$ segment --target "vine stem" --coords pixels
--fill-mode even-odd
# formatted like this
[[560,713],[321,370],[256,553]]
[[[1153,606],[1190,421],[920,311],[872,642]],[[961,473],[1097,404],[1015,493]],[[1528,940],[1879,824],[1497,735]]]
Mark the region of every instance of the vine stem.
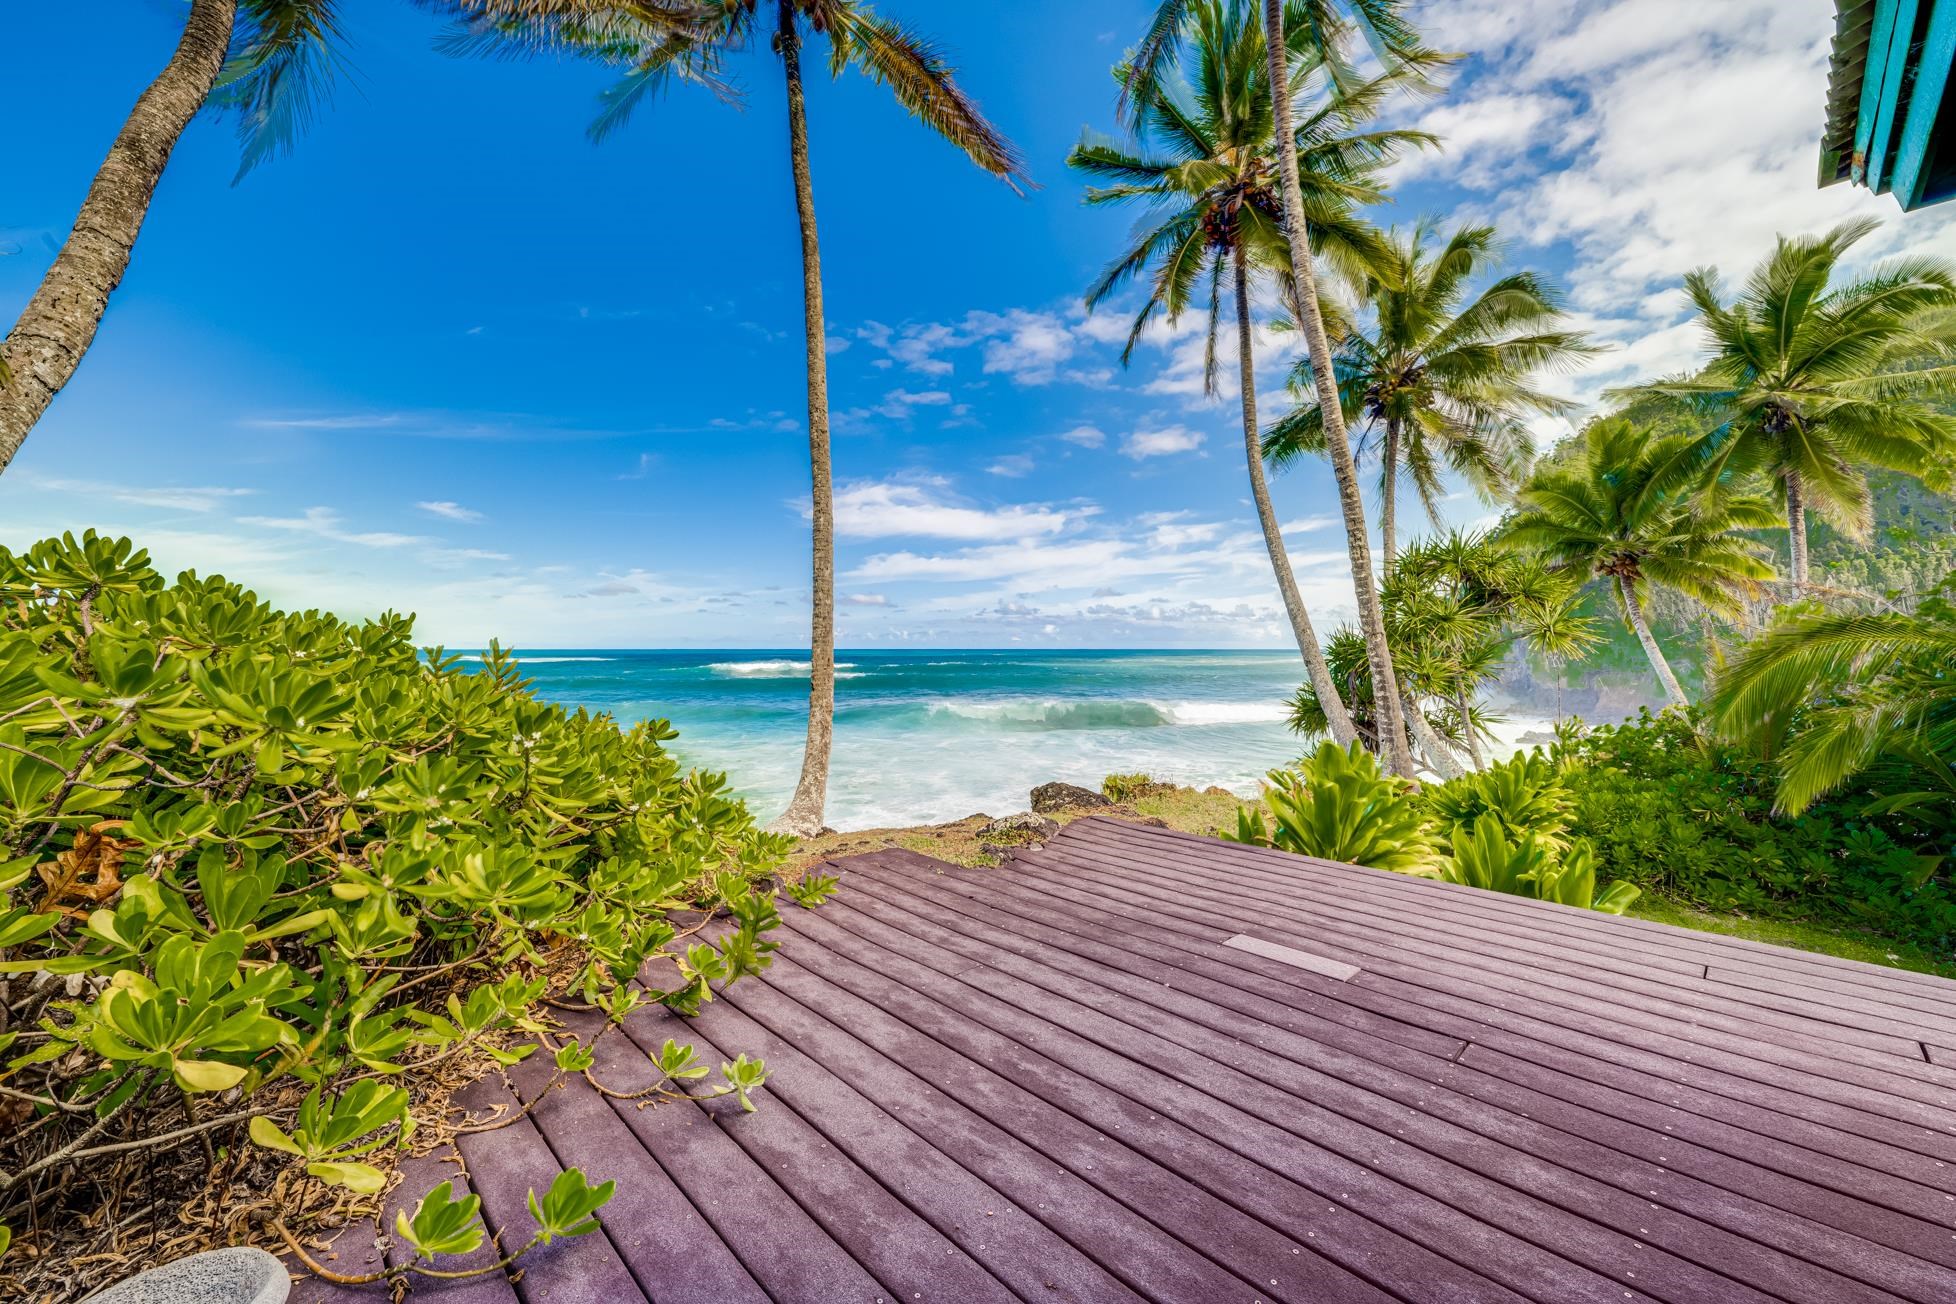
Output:
[[440,1270],[411,1264],[367,1274],[341,1274],[320,1265],[275,1215],[271,1220],[271,1226],[294,1256],[311,1272],[328,1282],[339,1285],[365,1285],[410,1274],[445,1280],[461,1280],[504,1270],[514,1264],[516,1260],[540,1243],[541,1237],[536,1235],[522,1247],[491,1264],[464,1270]]

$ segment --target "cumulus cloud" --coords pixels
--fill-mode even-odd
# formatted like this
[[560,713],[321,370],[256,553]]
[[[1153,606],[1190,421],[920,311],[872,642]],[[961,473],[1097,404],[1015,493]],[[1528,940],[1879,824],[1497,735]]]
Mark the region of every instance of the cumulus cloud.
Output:
[[987,509],[953,500],[942,480],[865,482],[847,486],[836,494],[837,532],[851,538],[919,537],[958,540],[1010,539],[1058,533],[1077,514],[1043,505],[1014,505]]
[[1858,249],[1849,270],[1864,271],[1883,257],[1909,249],[1948,248],[1956,236],[1956,212],[1930,210],[1901,218],[1892,200],[1844,185],[1820,189],[1814,179],[1833,15],[1825,0],[1605,0],[1574,6],[1563,0],[1461,0],[1427,11],[1428,36],[1439,46],[1473,52],[1452,92],[1419,122],[1450,137],[1446,155],[1413,159],[1394,170],[1397,179],[1437,177],[1488,190],[1489,217],[1521,244],[1516,259],[1570,258],[1564,281],[1584,326],[1616,347],[1575,376],[1550,382],[1558,391],[1592,405],[1605,387],[1692,367],[1704,354],[1678,285],[1685,271],[1709,265],[1734,282],[1769,252],[1777,235],[1817,231],[1850,217],[1873,213],[1887,223]]
[[1088,448],[1100,448],[1106,443],[1106,434],[1093,425],[1080,425],[1062,434],[1060,438],[1066,442]]
[[1122,437],[1120,450],[1123,455],[1136,460],[1195,451],[1201,448],[1206,439],[1204,434],[1179,425],[1170,425],[1158,428],[1136,430]]

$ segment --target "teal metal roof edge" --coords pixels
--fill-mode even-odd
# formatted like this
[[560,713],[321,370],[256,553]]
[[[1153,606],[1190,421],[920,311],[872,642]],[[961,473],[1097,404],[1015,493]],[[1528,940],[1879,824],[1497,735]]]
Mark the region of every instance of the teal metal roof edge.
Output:
[[1956,194],[1956,156],[1948,140],[1952,113],[1944,111],[1956,55],[1956,0],[1836,0],[1836,31],[1832,42],[1818,181],[1822,187],[1846,180],[1895,197],[1906,211]]

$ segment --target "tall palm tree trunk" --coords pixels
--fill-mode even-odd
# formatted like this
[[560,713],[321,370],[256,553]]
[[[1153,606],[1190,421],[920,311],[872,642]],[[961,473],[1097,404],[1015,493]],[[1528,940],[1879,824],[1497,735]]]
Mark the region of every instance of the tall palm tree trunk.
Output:
[[1372,565],[1362,497],[1339,398],[1330,349],[1320,307],[1302,200],[1284,32],[1283,0],[1263,0],[1276,139],[1297,300],[1323,417],[1325,439],[1337,482],[1348,545],[1361,630],[1366,644],[1384,757],[1393,772],[1412,779],[1414,768]]
[[1690,703],[1654,636],[1638,602],[1635,589],[1627,579],[1618,576],[1619,595],[1624,604],[1626,616],[1644,649],[1661,684],[1674,705],[1688,710]]
[[1785,491],[1789,536],[1790,572],[1792,595],[1796,600],[1804,597],[1809,581],[1809,570],[1806,507],[1803,483],[1798,471],[1788,470],[1785,475]]
[[1262,459],[1254,366],[1254,339],[1245,251],[1239,241],[1233,252],[1244,440],[1252,494],[1267,549],[1293,632],[1333,738],[1341,746],[1349,746],[1357,737],[1357,729],[1337,689],[1297,585],[1270,495]]
[[775,830],[807,838],[822,828],[832,746],[835,689],[834,646],[834,530],[826,364],[826,334],[820,251],[813,195],[798,34],[792,0],[780,0],[777,38],[786,78],[790,151],[802,247],[812,526],[812,595],[810,703],[803,763],[796,789],[786,811],[770,826]]
[[0,346],[0,376],[10,377],[0,388],[0,473],[4,471],[55,396],[70,381],[95,335],[110,298],[125,273],[154,192],[178,140],[211,91],[227,54],[235,18],[236,0],[193,0],[177,49],[159,77],[141,94],[93,181],[66,242],[35,293]]
[[1381,474],[1381,536],[1382,574],[1388,582],[1392,577],[1396,555],[1396,496],[1400,435],[1398,417],[1388,417],[1383,447],[1383,462]]

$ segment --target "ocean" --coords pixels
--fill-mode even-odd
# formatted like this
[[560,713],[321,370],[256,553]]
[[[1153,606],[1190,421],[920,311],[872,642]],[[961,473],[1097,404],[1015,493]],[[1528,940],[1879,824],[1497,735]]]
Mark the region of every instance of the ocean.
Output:
[[[1136,772],[1196,788],[1216,785],[1253,796],[1265,771],[1297,758],[1304,746],[1285,726],[1286,703],[1304,676],[1296,654],[1230,651],[839,651],[835,740],[826,821],[842,830],[947,822],[981,811],[996,815],[1026,809],[1030,788],[1055,779],[1095,788],[1109,772]],[[781,651],[554,651],[521,653],[524,672],[545,699],[610,713],[623,723],[665,717],[680,733],[672,748],[690,766],[724,772],[763,821],[783,810],[798,776],[806,723],[807,659]]]

